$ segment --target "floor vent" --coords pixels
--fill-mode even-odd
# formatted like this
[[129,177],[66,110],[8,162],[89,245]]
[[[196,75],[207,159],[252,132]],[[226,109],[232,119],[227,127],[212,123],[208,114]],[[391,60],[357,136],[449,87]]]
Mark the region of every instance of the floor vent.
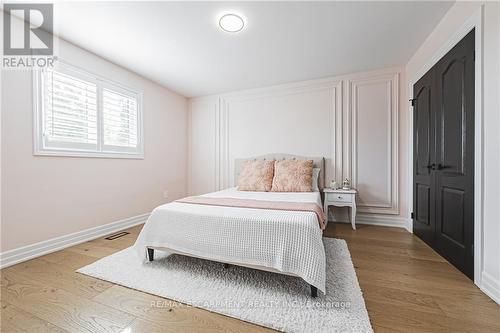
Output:
[[119,238],[128,234],[130,233],[128,232],[120,232],[109,236],[104,239],[108,240],[113,240]]

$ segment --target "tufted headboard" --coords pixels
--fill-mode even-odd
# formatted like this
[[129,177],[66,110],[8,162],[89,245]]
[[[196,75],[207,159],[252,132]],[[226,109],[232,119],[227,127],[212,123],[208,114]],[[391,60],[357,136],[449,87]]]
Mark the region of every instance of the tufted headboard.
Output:
[[234,181],[235,185],[236,185],[243,163],[248,160],[279,160],[292,159],[313,160],[313,168],[320,168],[320,173],[318,182],[318,186],[321,192],[325,186],[325,159],[322,157],[309,157],[297,155],[285,154],[266,154],[268,155],[255,156],[257,157],[242,159],[235,159],[234,166]]

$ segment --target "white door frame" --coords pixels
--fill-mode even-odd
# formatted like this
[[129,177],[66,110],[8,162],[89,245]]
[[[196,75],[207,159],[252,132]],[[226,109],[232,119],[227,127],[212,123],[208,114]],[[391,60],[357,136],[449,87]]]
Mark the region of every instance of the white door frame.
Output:
[[[483,158],[483,110],[482,106],[483,96],[482,82],[483,78],[482,56],[483,52],[483,4],[474,13],[445,43],[421,69],[417,73],[413,78],[409,80],[408,93],[409,98],[413,99],[413,85],[426,73],[448,52],[463,38],[473,29],[475,29],[475,140],[474,147],[475,151],[474,174],[474,283],[479,286],[481,285],[481,275],[483,264]],[[413,109],[410,104],[409,109],[408,125],[409,155],[408,171],[410,176],[411,182],[408,200],[410,212],[413,210]]]

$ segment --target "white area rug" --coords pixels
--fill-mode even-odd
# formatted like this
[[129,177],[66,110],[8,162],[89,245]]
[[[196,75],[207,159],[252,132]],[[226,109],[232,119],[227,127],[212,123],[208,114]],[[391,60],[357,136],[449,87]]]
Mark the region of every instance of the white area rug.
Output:
[[368,315],[346,242],[338,239],[324,238],[325,249],[327,261],[326,283],[327,295],[318,292],[318,299],[311,298],[309,285],[299,278],[234,266],[225,269],[221,263],[177,255],[167,257],[159,251],[155,251],[155,260],[151,262],[142,262],[131,248],[123,250],[82,268],[78,272],[142,291],[160,296],[260,325],[287,332],[373,332]]

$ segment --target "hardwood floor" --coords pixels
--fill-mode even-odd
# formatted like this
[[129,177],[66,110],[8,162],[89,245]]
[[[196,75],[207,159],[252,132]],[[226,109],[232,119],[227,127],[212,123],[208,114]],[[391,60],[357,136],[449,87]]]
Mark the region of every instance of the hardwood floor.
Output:
[[[114,240],[97,239],[1,270],[1,332],[188,332],[270,332],[271,330],[210,312],[173,302],[167,306],[152,306],[152,302],[164,300],[162,298],[75,273],[76,269],[133,244],[142,226],[127,229],[130,234]],[[417,238],[401,229],[359,225],[357,231],[351,230],[348,224],[330,224],[325,233],[328,237],[342,238],[347,241],[365,299],[372,325],[375,331],[386,332],[400,331],[441,332],[500,332],[500,307],[486,296],[466,277]]]

